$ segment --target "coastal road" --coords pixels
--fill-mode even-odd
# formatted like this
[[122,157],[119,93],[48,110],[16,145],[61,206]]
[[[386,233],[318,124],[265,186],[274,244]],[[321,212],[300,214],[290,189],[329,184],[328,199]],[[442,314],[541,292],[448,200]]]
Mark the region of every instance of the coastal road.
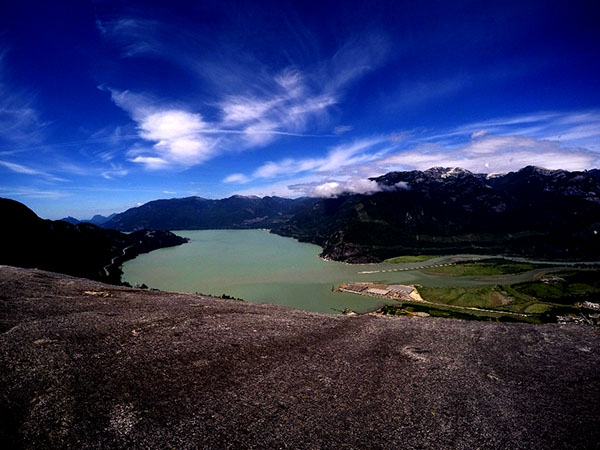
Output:
[[112,258],[110,263],[105,266],[104,266],[103,270],[108,278],[109,274],[108,268],[114,264],[117,258],[124,256],[125,256],[127,250],[133,247],[136,244],[133,244],[129,246],[124,248],[121,255],[118,255]]

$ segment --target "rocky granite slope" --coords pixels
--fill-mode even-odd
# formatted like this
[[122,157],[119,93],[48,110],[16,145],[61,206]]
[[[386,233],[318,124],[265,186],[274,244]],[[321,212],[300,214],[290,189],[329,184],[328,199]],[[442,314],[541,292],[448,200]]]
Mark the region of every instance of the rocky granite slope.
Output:
[[500,449],[597,448],[600,437],[600,333],[596,327],[504,324],[437,319],[328,316],[286,309],[282,307],[221,300],[195,295],[129,289],[42,271],[1,266],[0,271],[0,444],[1,448],[413,448],[496,448]]

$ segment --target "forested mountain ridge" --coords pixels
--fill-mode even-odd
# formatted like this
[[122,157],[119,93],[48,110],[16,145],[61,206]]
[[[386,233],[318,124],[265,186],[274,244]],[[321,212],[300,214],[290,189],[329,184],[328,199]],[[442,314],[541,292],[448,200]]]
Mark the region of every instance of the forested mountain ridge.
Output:
[[500,175],[475,174],[460,168],[434,168],[424,171],[394,172],[372,179],[379,184],[381,191],[370,195],[356,194],[320,200],[298,212],[284,224],[274,229],[275,233],[318,244],[325,248],[321,256],[349,262],[374,262],[402,254],[494,253],[569,260],[586,259],[597,259],[600,252],[600,180],[597,169],[583,172],[553,171],[530,166],[516,172]]
[[278,197],[270,197],[242,196],[236,195],[231,197],[217,200],[194,197],[167,199],[152,201],[119,214],[102,224],[102,228],[110,228],[122,231],[132,231],[143,228],[159,230],[250,228],[272,228],[284,222],[291,217],[292,210],[306,203],[311,204],[314,200],[308,199],[290,199]]
[[550,170],[529,166],[518,171],[500,175],[473,173],[460,168],[434,168],[423,171],[392,172],[370,180],[377,182],[380,191],[370,194],[344,194],[334,198],[312,198],[290,199],[275,197],[237,196],[216,200],[193,197],[153,201],[116,215],[101,226],[124,231],[132,231],[145,228],[158,230],[267,228],[278,234],[317,244],[324,248],[322,256],[348,262],[374,262],[404,254],[441,254],[464,253],[503,254],[552,259],[577,260],[595,260],[600,253],[600,170],[578,171]]

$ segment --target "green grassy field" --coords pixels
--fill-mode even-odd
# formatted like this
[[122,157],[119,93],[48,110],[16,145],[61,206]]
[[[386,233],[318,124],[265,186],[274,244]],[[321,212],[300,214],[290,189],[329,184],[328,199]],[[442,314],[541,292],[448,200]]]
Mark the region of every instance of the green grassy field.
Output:
[[457,277],[462,276],[491,276],[522,273],[540,267],[533,264],[513,262],[508,260],[500,259],[483,260],[485,261],[458,263],[453,265],[426,269],[426,273],[431,274]]
[[[533,322],[551,322],[555,320],[557,314],[574,313],[578,312],[576,304],[583,301],[600,302],[600,269],[582,269],[565,272],[554,272],[550,277],[539,280],[508,285],[495,285],[460,287],[419,287],[418,291],[425,301],[437,304],[427,306],[435,309],[448,310],[451,317],[461,316],[465,314],[473,316],[472,319],[483,320],[493,320],[486,318],[479,318],[482,314],[486,317],[492,313],[460,309],[460,307],[474,307],[492,309],[500,316],[506,315],[508,320],[521,320],[509,313],[527,314]],[[404,314],[398,310],[389,309],[388,314]]]
[[489,321],[500,322],[508,322],[543,323],[542,317],[537,316],[525,317],[512,315],[500,312],[494,312],[465,310],[448,306],[435,306],[414,302],[404,302],[400,305],[390,305],[383,307],[380,311],[386,315],[410,315],[415,312],[425,312],[434,317],[449,318],[467,320]]
[[383,262],[398,264],[396,263],[402,263],[421,262],[426,261],[433,258],[439,257],[439,255],[435,256],[436,255],[403,255],[405,256],[400,256],[392,258],[387,259]]
[[539,281],[529,282],[516,284],[512,286],[515,292],[549,302],[565,305],[569,305],[574,303],[583,301],[600,302],[600,269],[583,270],[553,273],[552,276],[563,279],[564,281],[546,283]]
[[476,307],[491,308],[499,306],[510,301],[501,295],[497,286],[475,286],[471,287],[422,287],[417,290],[426,301],[450,305]]

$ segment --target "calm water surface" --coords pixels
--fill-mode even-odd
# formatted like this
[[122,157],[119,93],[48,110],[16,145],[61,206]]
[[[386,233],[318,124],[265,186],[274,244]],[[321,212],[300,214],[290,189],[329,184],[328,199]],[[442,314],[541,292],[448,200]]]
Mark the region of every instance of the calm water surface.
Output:
[[[150,287],[163,290],[220,295],[225,294],[252,302],[271,303],[318,312],[336,313],[348,308],[358,312],[375,310],[387,303],[375,298],[346,293],[332,292],[332,286],[353,281],[369,281],[387,283],[422,284],[428,286],[466,285],[481,284],[481,281],[427,275],[417,270],[397,272],[358,274],[362,271],[385,270],[420,266],[420,263],[352,265],[321,260],[318,255],[321,251],[320,247],[279,236],[260,230],[194,230],[175,232],[181,236],[189,237],[192,242],[180,246],[153,251],[126,262],[123,267],[123,280],[133,284],[144,283]],[[427,265],[448,259],[443,257],[427,261]]]

